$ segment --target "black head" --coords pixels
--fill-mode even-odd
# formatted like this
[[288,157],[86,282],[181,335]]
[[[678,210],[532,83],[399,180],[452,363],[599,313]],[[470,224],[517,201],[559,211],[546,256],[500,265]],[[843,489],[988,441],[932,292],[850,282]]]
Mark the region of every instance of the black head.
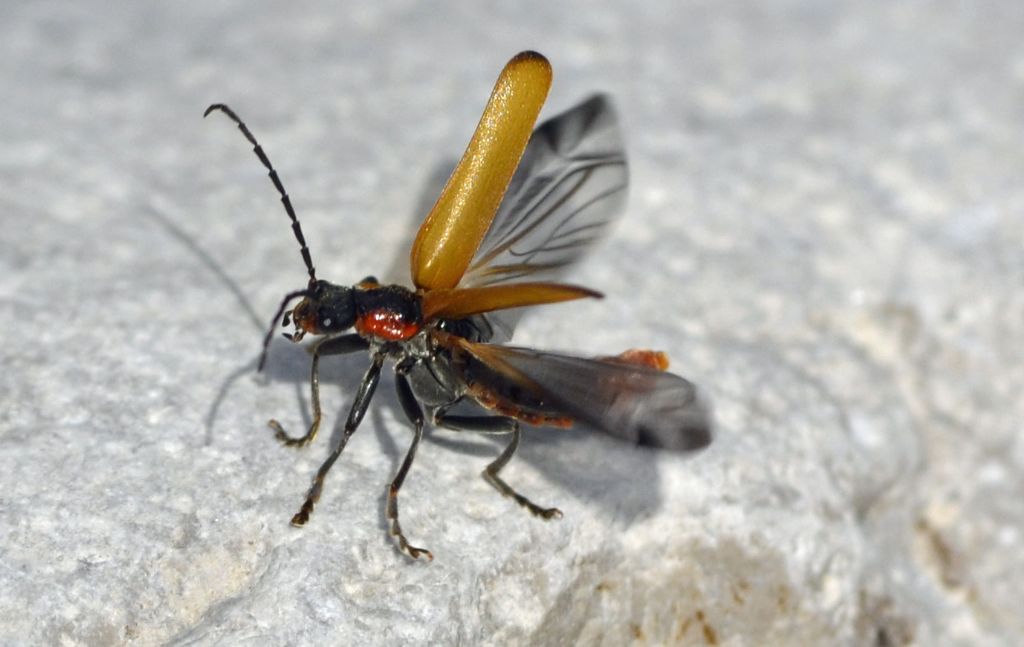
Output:
[[[306,292],[305,297],[290,314],[295,326],[295,332],[289,337],[296,342],[306,334],[320,335],[340,332],[352,327],[356,319],[356,313],[353,289],[337,285],[321,280],[316,280]],[[285,313],[283,325],[289,325],[289,313]]]
[[[306,333],[316,335],[329,334],[346,330],[354,325],[356,317],[353,289],[332,284],[326,281],[313,280],[307,289],[291,292],[285,296],[273,318],[265,336],[257,371],[262,369],[265,363],[270,342],[280,319],[282,326],[290,326],[294,320],[295,329],[293,333],[284,333],[284,336],[294,342],[300,341]],[[292,310],[286,311],[288,304],[300,296],[303,300]]]

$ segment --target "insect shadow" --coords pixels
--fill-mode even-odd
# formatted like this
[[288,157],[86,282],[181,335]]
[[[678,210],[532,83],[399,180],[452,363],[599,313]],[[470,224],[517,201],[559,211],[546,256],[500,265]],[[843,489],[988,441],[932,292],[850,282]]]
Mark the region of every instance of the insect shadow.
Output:
[[[661,506],[661,496],[657,476],[658,452],[644,447],[638,447],[579,425],[570,429],[543,429],[523,427],[523,440],[511,469],[516,470],[515,464],[528,464],[542,474],[545,480],[562,485],[555,496],[538,490],[533,496],[549,504],[565,506],[567,497],[582,501],[624,521],[651,514]],[[355,353],[350,356],[328,358],[321,362],[320,386],[337,385],[340,389],[329,389],[331,399],[341,398],[325,407],[333,412],[328,445],[333,447],[343,436],[345,417],[367,362],[366,353]],[[379,448],[390,460],[389,474],[398,469],[404,453],[405,437],[394,434],[411,433],[394,390],[392,376],[386,371],[369,412]],[[387,280],[406,281],[408,272],[408,255],[403,251],[409,248],[418,224],[444,186],[458,160],[451,159],[437,162],[425,178],[402,231],[409,233],[389,247],[393,251],[384,276]],[[294,344],[274,342],[270,352],[272,357],[263,370],[269,382],[292,382],[301,419],[292,419],[289,425],[297,429],[308,427],[311,421],[308,387],[310,354],[302,347]],[[474,474],[501,452],[504,437],[428,428],[423,442],[476,460],[465,460],[465,468]],[[233,381],[256,368],[256,356],[243,368],[232,373],[227,380]],[[524,314],[524,322],[540,320],[552,314],[546,310]],[[468,413],[487,413],[468,401],[462,405]],[[389,527],[383,505],[377,522],[382,529]],[[388,478],[383,476],[380,483],[380,499],[385,501]],[[481,496],[493,495],[481,478]],[[326,452],[322,447],[303,451]],[[581,453],[588,454],[588,460],[580,460]]]
[[[211,254],[198,243],[196,238],[179,225],[171,214],[167,213],[168,208],[150,200],[140,208],[140,212],[155,223],[189,252],[226,288],[227,292],[233,296],[239,307],[256,331],[263,330],[264,324],[245,292],[224,268],[215,255]],[[254,359],[234,368],[221,384],[204,417],[204,445],[209,446],[213,443],[215,422],[220,408],[236,381],[256,371],[257,361],[255,357]]]
[[[649,514],[659,507],[661,498],[656,475],[656,452],[582,429],[552,430],[526,427],[516,463],[528,464],[539,471],[545,479],[564,486],[551,505],[566,505],[564,498],[570,496],[624,520]],[[147,203],[142,212],[193,255],[230,294],[253,333],[254,347],[252,357],[231,369],[223,379],[204,416],[204,445],[213,444],[220,408],[239,380],[256,373],[259,354],[258,342],[266,323],[246,292],[218,260],[218,256],[205,249],[192,234],[176,223],[179,219],[158,204]],[[290,422],[296,428],[305,428],[311,423],[308,388],[310,355],[305,348],[294,344],[274,342],[271,351],[273,358],[264,368],[261,381],[292,383],[299,417]],[[400,280],[407,274],[408,258],[402,251],[409,248],[422,214],[429,210],[457,163],[453,158],[436,163],[425,179],[414,205],[409,211],[405,237],[396,243],[384,277]],[[328,445],[338,442],[343,432],[345,416],[365,366],[366,355],[357,353],[350,357],[336,357],[321,364],[321,384],[338,386],[339,401],[327,407],[334,412]],[[390,458],[392,474],[401,462],[403,451],[393,434],[408,430],[388,374],[369,412],[379,449]],[[474,473],[501,451],[501,437],[430,430],[423,441],[475,460],[466,460],[466,468]],[[279,447],[265,421],[253,416],[253,429],[266,433],[267,445]],[[388,524],[382,506],[377,525],[386,530]],[[585,451],[599,463],[579,460],[580,451]],[[526,321],[544,317],[544,312],[526,314]],[[481,479],[481,496],[493,496]],[[386,478],[382,478],[380,498],[385,499]],[[537,499],[553,499],[539,491]]]

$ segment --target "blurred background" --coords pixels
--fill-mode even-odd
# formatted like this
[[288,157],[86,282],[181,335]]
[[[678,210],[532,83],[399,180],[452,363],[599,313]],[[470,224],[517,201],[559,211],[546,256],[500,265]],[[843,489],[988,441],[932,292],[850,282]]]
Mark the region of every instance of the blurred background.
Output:
[[[1019,644],[1022,638],[1024,410],[1024,187],[1024,7],[1015,2],[857,4],[774,0],[762,3],[448,2],[4,3],[0,31],[0,560],[0,643],[19,644],[857,644]],[[611,94],[621,116],[632,172],[628,211],[598,252],[569,278],[606,293],[604,301],[541,309],[522,321],[515,343],[591,355],[649,346],[670,352],[674,370],[699,382],[715,403],[718,436],[709,451],[690,457],[656,454],[583,432],[531,432],[507,475],[519,488],[567,513],[558,523],[541,524],[491,492],[477,474],[501,445],[438,433],[425,443],[403,493],[403,524],[412,541],[438,556],[432,565],[407,563],[385,536],[383,492],[409,441],[387,379],[361,429],[335,468],[310,527],[288,527],[365,366],[364,356],[324,363],[326,434],[301,453],[280,448],[263,425],[274,416],[293,429],[308,423],[308,356],[298,347],[275,341],[266,375],[254,375],[261,336],[282,294],[303,286],[305,273],[275,192],[238,131],[221,114],[201,119],[208,104],[227,102],[246,120],[274,161],[293,199],[321,276],[346,284],[370,274],[405,282],[408,244],[450,166],[462,153],[501,65],[524,48],[544,52],[556,73],[544,117],[558,113],[595,90]]]

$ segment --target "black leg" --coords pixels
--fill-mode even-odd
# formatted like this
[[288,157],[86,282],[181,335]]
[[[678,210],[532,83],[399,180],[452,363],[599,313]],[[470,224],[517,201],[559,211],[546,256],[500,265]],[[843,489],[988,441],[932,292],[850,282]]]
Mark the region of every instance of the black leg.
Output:
[[314,345],[311,366],[311,398],[313,410],[313,419],[310,427],[305,435],[300,437],[291,437],[277,420],[272,419],[267,423],[275,432],[275,437],[287,446],[301,447],[313,441],[317,434],[322,418],[322,413],[319,394],[319,382],[318,367],[320,355],[334,355],[345,354],[367,349],[369,344],[356,333],[337,337],[327,338]]
[[414,437],[401,466],[389,487],[386,510],[386,514],[389,524],[389,533],[396,541],[400,550],[414,559],[422,556],[429,560],[433,559],[432,553],[428,550],[410,545],[401,528],[398,517],[398,493],[411,466],[419,443],[422,437],[424,420],[422,411],[411,389],[403,371],[396,371],[396,387],[400,403],[406,416],[414,427]]
[[321,494],[325,477],[342,452],[351,436],[359,425],[367,410],[379,380],[381,368],[385,357],[382,353],[373,356],[373,362],[365,374],[359,388],[347,419],[342,437],[337,445],[319,469],[312,486],[299,512],[292,518],[291,523],[297,526],[303,525],[307,522],[312,511]]
[[435,417],[435,424],[458,431],[470,431],[482,433],[512,433],[512,440],[499,456],[482,471],[483,478],[503,495],[511,498],[535,515],[544,519],[561,518],[563,513],[557,508],[544,508],[537,505],[516,491],[500,477],[499,473],[512,458],[519,444],[520,434],[519,424],[514,418],[490,416],[447,416],[443,414]]

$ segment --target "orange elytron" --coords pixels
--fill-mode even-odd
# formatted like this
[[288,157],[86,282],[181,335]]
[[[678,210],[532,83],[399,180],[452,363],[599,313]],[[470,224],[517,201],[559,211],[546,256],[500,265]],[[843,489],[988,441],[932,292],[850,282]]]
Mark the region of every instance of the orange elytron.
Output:
[[263,149],[240,118],[224,104],[210,105],[205,114],[219,110],[233,120],[250,143],[281,196],[309,276],[308,286],[285,296],[265,337],[258,368],[262,369],[276,324],[295,327],[286,337],[296,343],[308,334],[322,337],[312,346],[312,424],[304,435],[292,438],[275,419],[269,424],[286,445],[303,446],[314,440],[321,423],[318,371],[320,357],[366,350],[372,360],[357,392],[341,438],[319,470],[293,525],[305,525],[321,494],[325,478],[366,413],[386,359],[393,359],[398,400],[414,429],[414,438],[389,489],[386,510],[390,534],[405,555],[433,559],[428,550],[410,545],[398,522],[398,493],[414,459],[427,420],[435,427],[510,435],[511,441],[482,474],[498,491],[544,519],[562,516],[558,509],[538,506],[507,484],[499,474],[515,453],[520,439],[520,423],[563,428],[580,422],[636,443],[682,451],[700,449],[711,441],[710,413],[691,382],[666,371],[668,363],[664,353],[633,349],[616,356],[587,359],[500,344],[509,339],[522,307],[602,296],[593,290],[560,282],[563,271],[583,255],[623,206],[629,173],[614,113],[605,97],[596,95],[532,130],[551,84],[551,67],[542,54],[526,51],[512,58],[501,72],[468,148],[420,229],[410,253],[412,288],[380,284],[371,276],[350,288],[319,279],[289,196]]

